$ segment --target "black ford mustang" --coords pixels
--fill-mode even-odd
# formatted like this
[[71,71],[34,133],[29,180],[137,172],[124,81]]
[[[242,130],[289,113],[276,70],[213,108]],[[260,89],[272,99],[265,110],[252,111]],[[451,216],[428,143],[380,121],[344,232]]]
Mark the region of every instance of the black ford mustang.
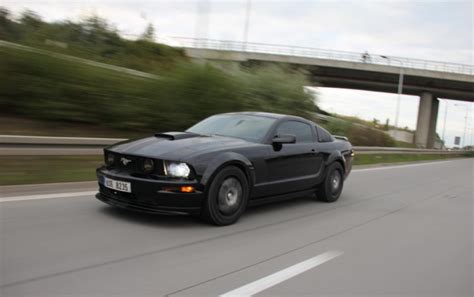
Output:
[[97,169],[100,191],[96,197],[104,202],[118,207],[153,213],[188,213],[198,215],[210,222],[219,225],[227,225],[236,222],[248,205],[265,202],[277,199],[296,197],[313,193],[321,200],[328,202],[336,201],[341,194],[344,180],[351,172],[353,151],[351,144],[343,137],[333,137],[324,129],[312,122],[299,117],[267,113],[251,112],[243,112],[214,115],[198,123],[184,132],[159,133],[146,138],[118,143],[104,150],[105,165]]

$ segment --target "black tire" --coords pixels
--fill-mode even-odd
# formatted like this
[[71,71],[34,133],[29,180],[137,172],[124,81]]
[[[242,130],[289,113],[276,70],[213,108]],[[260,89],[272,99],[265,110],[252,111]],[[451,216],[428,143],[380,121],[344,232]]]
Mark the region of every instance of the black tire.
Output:
[[333,202],[337,201],[340,196],[342,192],[344,180],[343,169],[342,165],[338,162],[334,162],[328,167],[324,181],[318,188],[316,193],[317,199],[326,202]]
[[235,223],[240,217],[247,206],[249,193],[249,185],[245,174],[238,168],[234,166],[228,166],[219,171],[213,179],[206,196],[201,213],[201,218],[213,224],[220,226],[229,225]]

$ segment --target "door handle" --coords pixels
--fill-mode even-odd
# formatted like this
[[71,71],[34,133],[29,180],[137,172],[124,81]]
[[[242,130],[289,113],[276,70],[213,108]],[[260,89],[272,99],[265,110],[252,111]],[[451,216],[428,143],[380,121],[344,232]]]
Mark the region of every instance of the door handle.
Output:
[[318,153],[315,149],[311,149],[311,153],[314,155],[316,155]]

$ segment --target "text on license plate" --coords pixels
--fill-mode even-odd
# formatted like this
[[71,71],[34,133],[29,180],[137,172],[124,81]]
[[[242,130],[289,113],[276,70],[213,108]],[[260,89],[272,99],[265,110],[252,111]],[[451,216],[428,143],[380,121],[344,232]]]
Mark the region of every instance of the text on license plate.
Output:
[[107,178],[108,177],[104,177],[104,183],[105,187],[119,191],[131,193],[131,183],[127,182],[119,181]]

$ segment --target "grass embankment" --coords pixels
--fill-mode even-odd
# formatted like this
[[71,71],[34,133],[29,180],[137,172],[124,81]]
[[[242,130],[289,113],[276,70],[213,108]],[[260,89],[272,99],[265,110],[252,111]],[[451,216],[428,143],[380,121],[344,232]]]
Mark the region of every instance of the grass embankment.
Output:
[[[254,110],[298,115],[308,118],[315,112],[320,112],[313,95],[305,91],[303,87],[313,84],[307,72],[291,67],[280,67],[248,63],[239,67],[227,67],[217,63],[207,64],[195,63],[186,57],[182,49],[152,42],[153,38],[146,35],[135,41],[122,38],[107,21],[94,17],[78,22],[46,22],[32,12],[25,12],[18,18],[14,18],[7,10],[0,7],[0,35],[6,40],[53,52],[60,53],[156,74],[161,79],[147,79],[55,56],[4,47],[0,49],[0,133],[26,135],[104,137],[135,137],[159,131],[179,131],[187,128],[206,117],[216,113]],[[395,146],[394,141],[380,130],[354,126],[348,121],[327,120],[319,123],[334,134],[348,136],[354,145]],[[12,119],[17,124],[9,123],[1,117]]]
[[9,116],[5,116],[0,113],[0,135],[17,135],[40,136],[65,137],[81,137],[114,138],[139,138],[148,136],[155,132],[159,132],[159,130],[141,131],[137,131],[121,129],[116,129],[84,123],[73,123],[57,121],[45,121],[21,117]]
[[95,170],[103,161],[103,156],[0,156],[0,161],[2,165],[2,170],[0,173],[0,185],[13,185],[28,184],[47,183],[64,182],[89,181],[95,179]]
[[449,159],[461,157],[470,157],[464,153],[458,154],[360,154],[356,155],[354,161],[354,165],[366,165],[386,163],[412,162],[419,161],[440,160],[445,159]]
[[204,118],[214,114],[232,111],[254,110],[293,114],[309,118],[310,112],[319,111],[312,96],[304,91],[303,86],[310,84],[308,77],[301,73],[290,69],[269,66],[247,71],[236,70],[230,74],[208,64],[204,65],[187,62],[179,63],[159,79],[146,79],[119,72],[14,49],[0,48],[0,113],[4,116],[56,123],[87,125],[108,129],[145,132],[166,131],[177,131],[188,128]]
[[[5,40],[49,51],[49,55],[6,47],[0,48],[0,133],[26,135],[104,137],[135,137],[159,131],[179,131],[187,128],[206,117],[217,113],[249,110],[273,112],[297,115],[309,118],[316,112],[321,112],[315,101],[314,93],[305,92],[303,86],[315,85],[308,72],[294,67],[279,67],[258,63],[244,63],[238,67],[231,67],[218,63],[201,64],[189,59],[181,49],[153,42],[153,31],[149,26],[138,40],[125,39],[105,20],[95,16],[78,22],[69,21],[47,22],[31,11],[26,11],[18,17],[13,17],[7,9],[0,7],[0,37]],[[349,137],[353,145],[368,146],[400,146],[392,138],[378,128],[378,121],[369,122],[354,118],[322,120],[318,122],[332,133]],[[148,79],[59,57],[51,53],[60,53],[160,75],[160,79]]]
[[[0,185],[15,185],[44,183],[63,182],[90,181],[95,179],[95,170],[103,161],[102,156],[0,156],[0,161],[2,165],[2,170],[0,173]],[[416,161],[445,159],[459,157],[464,157],[468,156],[464,154],[454,155],[427,155],[409,154],[411,155],[393,154],[382,154],[378,155],[357,155],[354,161],[354,165],[364,165],[382,163],[391,163]]]
[[51,22],[44,21],[34,12],[26,10],[18,17],[14,17],[7,9],[0,7],[0,33],[1,39],[46,50],[93,60],[143,71],[158,73],[171,69],[175,62],[186,59],[182,50],[153,42],[153,32],[136,40],[131,40],[123,38],[112,24],[97,16],[93,16],[78,22],[66,20]]

